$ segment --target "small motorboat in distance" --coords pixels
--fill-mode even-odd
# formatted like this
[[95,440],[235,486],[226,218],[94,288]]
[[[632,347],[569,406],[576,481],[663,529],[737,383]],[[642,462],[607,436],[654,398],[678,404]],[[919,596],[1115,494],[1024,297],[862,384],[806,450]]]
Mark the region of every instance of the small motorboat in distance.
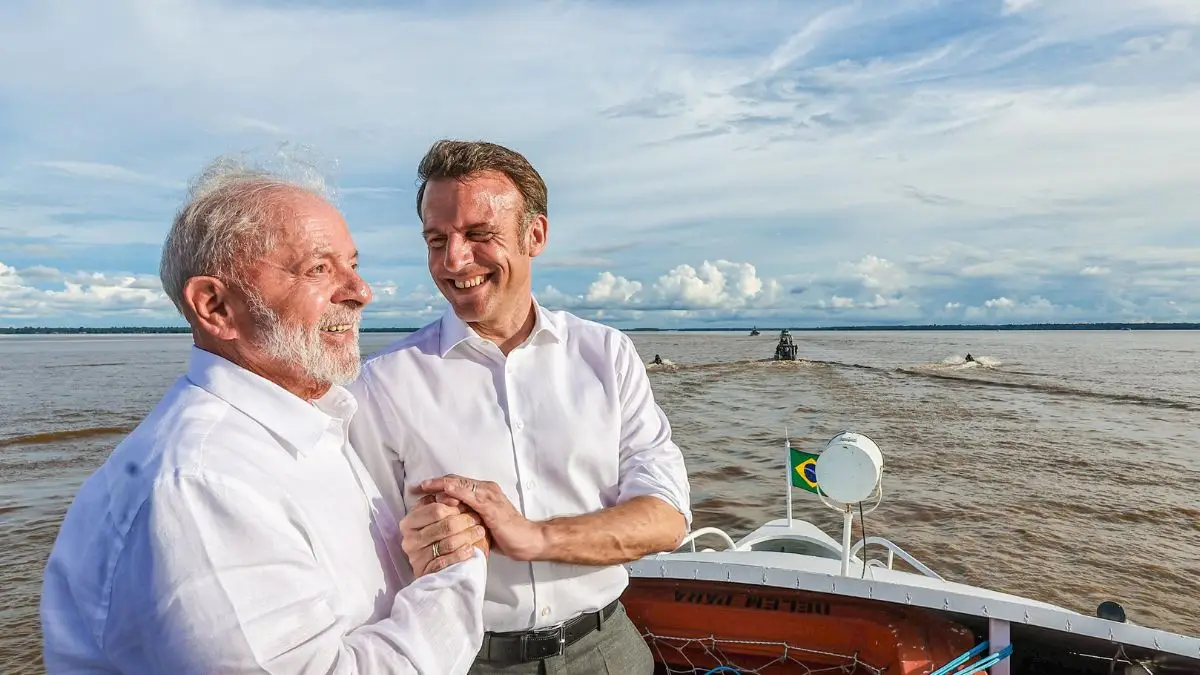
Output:
[[[707,527],[693,531],[676,551],[646,557],[625,565],[632,578],[621,600],[655,655],[657,673],[721,674],[863,673],[895,675],[942,675],[987,672],[997,675],[1149,674],[1160,675],[1200,674],[1200,639],[1132,624],[1116,602],[1104,602],[1093,617],[1044,602],[947,580],[890,540],[875,535],[851,544],[853,518],[866,516],[882,502],[883,455],[874,442],[859,433],[843,432],[831,439],[818,454],[786,446],[787,518],[769,521],[737,541],[720,529]],[[791,513],[793,487],[813,494],[825,505],[843,514],[841,542]],[[721,548],[697,548],[700,537],[716,538]],[[867,545],[883,550],[887,557],[867,559]],[[1036,573],[1035,551],[1030,552],[1031,573]],[[911,569],[896,567],[897,557]]]
[[775,351],[774,360],[796,360],[798,351],[798,346],[793,342],[789,329],[783,329],[780,334],[780,338]]
[[760,333],[755,326],[754,328],[753,326],[752,330],[749,335],[752,336],[756,336],[760,335]]

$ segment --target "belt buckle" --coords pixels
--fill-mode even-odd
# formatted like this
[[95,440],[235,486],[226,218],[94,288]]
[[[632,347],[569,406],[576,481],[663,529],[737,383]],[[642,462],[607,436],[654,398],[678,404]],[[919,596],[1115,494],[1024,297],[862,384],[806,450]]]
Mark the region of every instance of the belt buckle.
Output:
[[520,638],[520,648],[521,660],[525,662],[535,661],[562,654],[565,649],[566,627],[565,623],[555,627],[533,630],[523,633]]

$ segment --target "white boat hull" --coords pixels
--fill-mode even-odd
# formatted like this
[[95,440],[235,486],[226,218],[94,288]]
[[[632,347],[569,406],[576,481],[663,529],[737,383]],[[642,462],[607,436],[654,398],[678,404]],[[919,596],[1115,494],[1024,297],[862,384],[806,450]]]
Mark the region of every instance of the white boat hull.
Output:
[[[946,580],[889,541],[873,537],[869,542],[887,548],[888,560],[865,563],[857,554],[864,544],[855,545],[845,561],[841,544],[806,521],[781,519],[768,523],[736,542],[719,530],[700,530],[678,551],[644,558],[627,565],[634,593],[639,580],[662,579],[696,582],[769,588],[873,601],[882,605],[925,608],[967,627],[989,642],[991,652],[1013,645],[1012,657],[992,666],[991,674],[1021,673],[1019,665],[1057,656],[1065,663],[1093,664],[1095,669],[1076,672],[1121,672],[1180,673],[1200,673],[1200,639],[1083,614],[1048,603]],[[718,535],[726,545],[721,550],[694,548],[697,535]],[[697,604],[722,602],[720,593],[706,599],[702,594],[691,599]],[[894,558],[899,556],[920,572],[895,569]]]

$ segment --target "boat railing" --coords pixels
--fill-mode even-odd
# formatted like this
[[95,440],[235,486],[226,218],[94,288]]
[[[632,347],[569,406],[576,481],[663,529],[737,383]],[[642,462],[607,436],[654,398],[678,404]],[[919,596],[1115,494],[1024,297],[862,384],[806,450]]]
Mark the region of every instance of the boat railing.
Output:
[[[888,554],[886,568],[893,569],[894,557],[898,556],[918,571],[926,576],[942,580],[941,576],[915,558],[898,545],[883,537],[872,536],[862,540],[853,545],[851,549],[851,556],[855,555],[869,544],[877,544],[887,549]],[[880,561],[870,561],[880,566],[884,566]]]
[[[893,569],[895,556],[898,556],[923,575],[943,581],[943,578],[898,545],[884,537],[873,536],[860,540],[851,547],[850,556],[854,557],[868,545],[879,545],[887,550],[887,563],[877,560],[870,560],[865,563],[870,566]],[[722,540],[727,550],[738,550],[739,546],[727,533],[717,527],[704,527],[689,533],[675,550],[683,550],[685,546],[693,553],[697,552],[696,539],[706,535],[713,535]],[[762,537],[745,543],[743,548],[748,549],[760,541],[778,537]],[[806,537],[787,537],[797,539],[810,540]]]
[[705,527],[694,531],[685,537],[676,550],[682,549],[685,545],[690,547],[691,552],[697,552],[696,545],[696,539],[707,534],[715,535],[722,539],[726,544],[728,549],[736,549],[736,544],[730,536],[721,529],[714,527]]

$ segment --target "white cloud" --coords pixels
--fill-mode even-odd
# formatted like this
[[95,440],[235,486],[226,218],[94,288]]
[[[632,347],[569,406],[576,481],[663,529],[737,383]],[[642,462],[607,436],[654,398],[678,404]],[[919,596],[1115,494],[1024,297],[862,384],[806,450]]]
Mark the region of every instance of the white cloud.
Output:
[[881,295],[877,294],[870,298],[865,300],[857,300],[853,298],[833,295],[829,301],[821,300],[818,301],[818,306],[822,308],[830,308],[838,310],[861,309],[878,309],[888,307],[898,303],[894,300],[885,298]]
[[225,126],[231,131],[235,132],[246,131],[255,131],[264,132],[270,135],[285,137],[290,134],[287,130],[279,126],[266,121],[261,120],[239,115],[231,115],[218,121],[218,126]]
[[845,273],[859,281],[865,289],[876,289],[881,294],[890,295],[905,289],[909,283],[907,272],[892,262],[874,255],[867,255],[856,263],[843,264],[841,268]]
[[[28,324],[41,317],[99,319],[138,323],[147,319],[157,320],[175,311],[156,278],[139,275],[112,276],[101,273],[85,273],[65,274],[52,268],[40,267],[27,279],[12,267],[0,262],[0,322]],[[51,281],[59,282],[60,288],[46,288],[35,283]]]
[[1023,301],[1018,301],[1005,297],[989,299],[980,306],[967,307],[963,313],[964,318],[971,322],[981,322],[994,321],[1003,322],[1015,320],[1022,322],[1038,322],[1060,320],[1070,322],[1069,315],[1076,312],[1065,312],[1064,308],[1058,307],[1048,300],[1038,296],[1033,296]]
[[27,280],[34,283],[41,282],[55,282],[61,280],[63,276],[61,271],[55,268],[41,265],[31,267],[20,270],[20,276],[23,280]]
[[608,266],[613,263],[612,259],[607,257],[583,255],[575,256],[549,256],[545,259],[539,260],[540,267],[544,269],[565,269],[594,268]]
[[370,283],[375,294],[372,302],[366,307],[364,319],[369,316],[373,320],[385,321],[392,320],[399,320],[407,322],[417,321],[424,322],[432,319],[445,310],[446,302],[436,289],[430,290],[421,284],[406,290],[393,281]]
[[587,302],[602,305],[611,303],[622,304],[628,302],[642,290],[641,282],[630,281],[622,277],[618,277],[607,271],[600,274],[598,278],[589,286],[586,296]]
[[777,305],[783,288],[778,281],[760,279],[753,264],[723,260],[705,261],[697,267],[682,263],[662,275],[649,285],[606,271],[600,273],[582,296],[570,296],[550,286],[542,295],[563,306],[599,310],[623,309],[664,310],[679,312],[711,311],[730,312],[750,308],[769,308]]
[[776,297],[777,286],[770,286],[764,294],[764,284],[758,277],[754,266],[749,263],[737,263],[721,260],[710,262],[706,260],[697,269],[686,264],[678,266],[659,278],[654,287],[654,300],[673,307],[686,308],[727,309],[755,303],[768,304]]
[[[870,253],[852,262],[835,263],[789,279],[746,274],[744,285],[732,284],[727,270],[755,270],[749,263],[703,262],[697,267],[682,264],[651,283],[609,271],[599,274],[587,294],[578,297],[552,287],[540,296],[544,302],[585,312],[604,312],[610,318],[620,311],[673,309],[667,320],[700,319],[713,321],[782,316],[805,326],[856,323],[1000,322],[1177,320],[1200,312],[1200,288],[1187,280],[1200,274],[1200,267],[1188,267],[1182,262],[1200,260],[1200,249],[1135,248],[1117,256],[1101,258],[1081,250],[1016,249],[996,252],[950,247],[930,255],[892,261]],[[1062,285],[1071,279],[1090,279],[1088,289],[1063,290]],[[1053,297],[1037,289],[1055,288]],[[1070,271],[1093,269],[1089,274]]]
[[1003,5],[1003,12],[1006,14],[1018,13],[1032,5],[1039,0],[1004,0]]
[[[718,3],[682,10],[670,3],[542,3],[450,9],[425,5],[118,0],[96,5],[51,1],[0,8],[0,96],[7,102],[0,169],[0,248],[12,266],[149,273],[184,182],[210,155],[298,140],[329,156],[348,218],[364,251],[363,271],[410,290],[426,280],[420,263],[412,201],[414,164],[431,141],[443,135],[494,139],[526,152],[551,185],[551,245],[543,266],[556,268],[555,291],[611,312],[789,312],[818,320],[883,318],[918,322],[1009,297],[1021,312],[1035,295],[1090,316],[1157,315],[1194,301],[1183,274],[1197,265],[1165,252],[1196,249],[1200,145],[1200,4],[1190,0],[1011,0],[987,6],[922,1],[781,3]],[[432,312],[404,290],[389,312]],[[736,263],[673,267],[700,260]],[[1133,249],[1161,256],[1130,260]]]
[[834,30],[840,25],[845,25],[854,14],[852,6],[843,6],[827,10],[813,17],[804,23],[801,29],[791,35],[771,53],[756,74],[759,77],[771,75],[785,67],[800,61],[810,52],[821,43],[823,37]]
[[[1013,250],[990,252],[952,247],[924,256],[890,261],[870,252],[855,260],[817,268],[802,276],[763,277],[752,263],[719,260],[677,265],[660,274],[636,275],[628,271],[605,271],[571,289],[548,283],[537,295],[541,304],[620,325],[662,326],[701,322],[728,326],[761,319],[781,319],[798,326],[912,323],[1002,323],[1100,321],[1178,321],[1200,316],[1200,264],[1200,248],[1138,248],[1105,259],[1080,250]],[[153,275],[67,271],[45,266],[18,269],[0,261],[0,325],[34,325],[38,317],[71,317],[71,323],[135,325],[180,321]],[[417,282],[371,281],[375,297],[364,313],[365,326],[416,326],[435,319],[446,307],[445,299],[425,278]],[[1088,285],[1068,292],[1062,286],[1072,280],[1086,280]],[[1077,270],[1092,268],[1107,270],[1105,274],[1083,274]]]
[[21,288],[23,285],[23,281],[15,268],[6,265],[0,262],[0,289],[8,289]]
[[79,178],[106,181],[149,184],[170,187],[182,187],[182,183],[166,181],[119,166],[105,163],[68,160],[38,162],[38,166]]

